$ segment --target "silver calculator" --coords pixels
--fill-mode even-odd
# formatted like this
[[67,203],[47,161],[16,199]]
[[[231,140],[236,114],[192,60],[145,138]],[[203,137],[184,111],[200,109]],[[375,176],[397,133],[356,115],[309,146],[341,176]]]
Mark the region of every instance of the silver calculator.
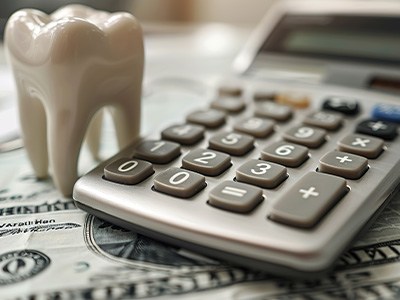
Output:
[[176,122],[147,137],[141,138],[78,180],[73,193],[77,206],[101,218],[160,240],[238,265],[288,277],[314,277],[333,269],[338,257],[388,202],[400,184],[400,141],[398,125],[400,121],[400,63],[399,4],[367,2],[362,7],[350,1],[309,5],[305,2],[298,1],[281,4],[266,17],[235,61],[234,67],[240,74],[213,87],[213,95],[208,104],[181,116]]

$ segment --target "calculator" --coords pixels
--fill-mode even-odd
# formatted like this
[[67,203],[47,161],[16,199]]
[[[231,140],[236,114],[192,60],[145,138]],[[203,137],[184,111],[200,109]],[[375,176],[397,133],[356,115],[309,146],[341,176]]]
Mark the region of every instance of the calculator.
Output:
[[400,142],[398,125],[400,121],[400,78],[398,68],[400,63],[399,4],[367,2],[361,7],[352,1],[308,5],[299,1],[281,4],[268,14],[235,61],[234,68],[239,73],[209,88],[213,91],[208,104],[181,116],[176,122],[162,128],[150,136],[142,137],[79,179],[74,188],[73,198],[79,208],[113,223],[171,244],[237,265],[287,277],[311,278],[330,272],[338,258],[386,205],[398,189],[400,181]]

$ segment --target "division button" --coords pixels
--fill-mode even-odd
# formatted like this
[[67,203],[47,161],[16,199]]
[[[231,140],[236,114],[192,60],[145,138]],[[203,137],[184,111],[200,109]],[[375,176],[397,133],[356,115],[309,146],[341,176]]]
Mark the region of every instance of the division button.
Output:
[[291,108],[287,106],[278,104],[271,101],[259,101],[255,102],[255,116],[265,118],[269,118],[273,119],[277,121],[286,121],[292,117],[293,112]]
[[376,158],[382,153],[384,145],[384,140],[370,136],[359,134],[350,134],[345,137],[338,142],[338,149],[341,151],[347,152],[363,156],[367,158]]
[[333,113],[330,113],[322,111],[318,111],[308,115],[303,121],[304,124],[314,126],[328,130],[332,131],[336,130],[341,126],[343,119],[341,115]]
[[273,127],[274,129],[275,122],[271,120],[254,117],[251,117],[244,120],[240,121],[234,125],[234,130],[245,133],[257,138],[264,138],[271,134],[273,131]]
[[231,166],[231,159],[229,155],[208,149],[197,148],[189,152],[182,160],[182,167],[208,176],[216,176],[222,173]]
[[211,191],[209,195],[209,204],[211,205],[225,210],[242,213],[246,213],[254,209],[263,199],[262,190],[258,188],[245,184],[241,183],[228,181],[224,181],[213,189]]
[[325,110],[329,110],[341,113],[347,115],[357,115],[360,110],[360,106],[357,100],[351,98],[340,96],[332,96],[323,102],[322,108]]
[[300,125],[302,126],[297,126],[290,129],[283,133],[283,138],[288,141],[292,142],[306,146],[310,148],[317,148],[325,142],[326,130],[309,127]]
[[237,113],[241,111],[245,108],[245,102],[240,98],[226,97],[222,97],[211,102],[211,107],[215,109],[219,109],[227,112],[228,113]]
[[275,162],[279,164],[283,165],[287,167],[297,167],[301,165],[301,164],[308,159],[308,148],[283,141],[279,141],[272,144],[268,146],[261,151],[261,157],[263,160]]
[[246,162],[239,167],[236,172],[236,179],[237,181],[259,186],[263,188],[275,188],[284,181],[288,177],[286,168],[280,165],[274,163],[255,159],[253,159]]
[[240,156],[245,154],[254,148],[254,138],[246,134],[237,133],[231,132],[223,132],[218,134],[217,134],[210,138],[209,143],[209,148],[212,149],[230,154],[236,156]]
[[186,118],[187,122],[205,126],[205,127],[210,128],[216,128],[224,124],[226,120],[226,114],[219,110],[211,109],[209,110],[201,110],[190,113]]
[[167,170],[161,173],[154,178],[154,190],[165,193],[174,196],[184,198],[188,198],[196,194],[206,186],[205,177],[190,171],[174,167]]
[[356,128],[356,132],[374,136],[387,140],[393,140],[397,135],[397,125],[394,123],[378,120],[372,119],[368,119],[359,123]]
[[199,125],[189,124],[183,124],[181,125],[175,125],[168,128],[162,131],[161,135],[162,139],[176,142],[180,144],[187,145],[192,145],[203,139],[204,135],[204,127]]
[[165,164],[170,162],[181,154],[180,149],[180,145],[173,142],[169,142],[161,140],[148,140],[139,144],[135,149],[134,153],[134,157],[149,161],[153,163],[161,164]]
[[270,213],[269,218],[275,221],[297,227],[310,228],[316,225],[319,220],[345,195],[348,190],[346,186],[346,181],[342,178],[327,174],[312,172],[304,176],[275,202]]
[[151,163],[142,160],[136,159],[125,158],[121,158],[107,165],[104,169],[104,176],[106,179],[117,183],[133,185],[139,183],[154,173],[154,171]]
[[331,151],[323,156],[320,160],[319,165],[319,171],[325,173],[331,174],[350,179],[357,179],[361,177],[368,169],[368,161],[366,158],[356,155],[344,152],[338,151]]

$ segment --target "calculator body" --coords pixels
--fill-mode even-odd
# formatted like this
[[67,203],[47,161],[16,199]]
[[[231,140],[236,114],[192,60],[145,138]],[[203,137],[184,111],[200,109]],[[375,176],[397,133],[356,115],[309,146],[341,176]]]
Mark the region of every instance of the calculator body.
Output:
[[[368,167],[359,179],[346,179],[346,192],[334,203],[320,213],[315,224],[306,228],[271,219],[274,208],[306,173],[319,174],[320,159],[328,152],[337,149],[339,141],[345,136],[353,134],[359,123],[370,118],[375,104],[386,104],[395,107],[399,105],[399,97],[391,84],[383,89],[366,86],[366,79],[373,75],[391,79],[396,77],[397,71],[392,64],[364,62],[343,63],[342,68],[335,58],[295,56],[284,54],[267,54],[260,52],[265,39],[286,12],[322,15],[328,11],[340,15],[359,14],[348,5],[346,10],[332,7],[318,10],[308,6],[291,10],[284,6],[279,6],[270,20],[266,19],[234,63],[235,70],[240,71],[240,75],[224,80],[223,84],[239,86],[246,108],[239,113],[227,114],[225,124],[213,129],[206,129],[203,138],[192,146],[181,145],[179,156],[164,164],[153,163],[154,174],[133,185],[123,184],[105,179],[104,167],[121,158],[133,158],[136,147],[146,140],[161,140],[160,131],[151,136],[140,139],[78,180],[74,188],[73,197],[78,207],[118,225],[135,230],[154,238],[241,266],[252,268],[287,277],[316,277],[332,269],[339,256],[394,195],[400,182],[400,137],[384,140],[382,151],[376,158],[368,159]],[[210,191],[225,181],[235,182],[239,166],[251,159],[260,160],[260,153],[271,144],[284,140],[283,135],[294,126],[301,124],[310,113],[321,110],[324,101],[332,95],[357,100],[361,110],[355,115],[343,115],[341,126],[337,130],[327,131],[322,145],[308,149],[306,160],[296,167],[287,167],[287,177],[275,188],[262,188],[262,199],[251,211],[244,213],[232,212],[210,204]],[[230,156],[230,166],[219,175],[205,176],[206,185],[189,198],[175,197],[154,188],[154,178],[164,171],[175,167],[182,169],[182,158],[194,149],[209,149],[209,140],[218,133],[231,131],[238,121],[252,117],[257,109],[255,95],[284,94],[289,92],[293,95],[305,95],[310,101],[306,107],[294,108],[290,121],[276,121],[273,132],[267,138],[255,138],[253,148],[244,154]],[[357,80],[350,80],[344,85],[339,82],[343,77],[338,75],[343,68],[360,74]],[[210,100],[219,98],[218,87],[214,87]],[[331,74],[327,74],[326,70],[331,70],[331,65],[336,65]],[[185,123],[185,115],[175,123]],[[280,59],[282,68],[278,66]]]

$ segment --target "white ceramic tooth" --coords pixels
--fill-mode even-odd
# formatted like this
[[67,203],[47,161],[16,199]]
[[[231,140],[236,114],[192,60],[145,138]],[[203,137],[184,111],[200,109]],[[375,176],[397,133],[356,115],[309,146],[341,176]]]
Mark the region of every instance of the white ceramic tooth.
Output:
[[[143,39],[140,25],[133,16],[127,13],[109,13],[98,11],[79,5],[70,5],[48,15],[36,10],[26,9],[17,12],[10,17],[5,29],[5,43],[7,52],[13,71],[18,93],[22,132],[26,149],[37,177],[45,177],[48,173],[48,160],[52,168],[53,178],[56,185],[64,195],[71,195],[73,186],[77,178],[77,163],[82,142],[89,123],[96,112],[106,106],[111,106],[114,121],[116,129],[119,146],[123,147],[138,136],[140,123],[140,102],[144,60]],[[97,132],[88,135],[95,149],[98,142]],[[95,131],[99,124],[98,119],[93,127]]]

